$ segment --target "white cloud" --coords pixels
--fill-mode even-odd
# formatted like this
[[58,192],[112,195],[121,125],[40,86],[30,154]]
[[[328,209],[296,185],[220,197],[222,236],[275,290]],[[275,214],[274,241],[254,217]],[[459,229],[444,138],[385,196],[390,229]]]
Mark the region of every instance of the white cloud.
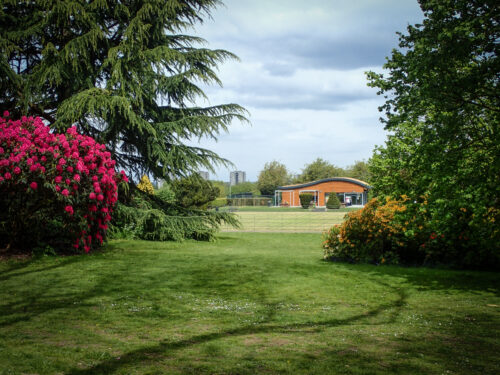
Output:
[[[238,169],[245,170],[250,180],[256,180],[259,172],[267,161],[277,160],[283,163],[293,172],[300,172],[304,165],[319,157],[344,167],[358,160],[370,158],[374,145],[384,143],[385,133],[378,119],[380,115],[377,109],[383,102],[374,89],[367,87],[364,72],[368,70],[380,71],[385,58],[397,44],[396,31],[404,31],[407,24],[419,22],[422,16],[416,1],[402,0],[360,0],[352,2],[315,0],[255,0],[249,1],[231,0],[212,14],[214,19],[197,28],[198,34],[209,41],[208,48],[224,48],[241,57],[241,62],[230,61],[221,66],[219,75],[225,87],[204,87],[211,104],[238,103],[250,110],[252,126],[235,122],[230,128],[230,132],[221,136],[218,142],[202,139],[201,146],[208,148],[233,161]],[[215,178],[227,180],[230,171],[220,170]]]

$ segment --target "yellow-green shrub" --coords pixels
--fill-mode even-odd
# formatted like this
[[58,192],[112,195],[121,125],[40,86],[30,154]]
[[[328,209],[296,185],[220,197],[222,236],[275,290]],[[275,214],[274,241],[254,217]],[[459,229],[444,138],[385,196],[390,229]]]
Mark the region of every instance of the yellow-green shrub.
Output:
[[152,195],[154,195],[154,188],[152,184],[147,175],[143,175],[138,185],[137,184],[138,189],[142,190],[142,191]]

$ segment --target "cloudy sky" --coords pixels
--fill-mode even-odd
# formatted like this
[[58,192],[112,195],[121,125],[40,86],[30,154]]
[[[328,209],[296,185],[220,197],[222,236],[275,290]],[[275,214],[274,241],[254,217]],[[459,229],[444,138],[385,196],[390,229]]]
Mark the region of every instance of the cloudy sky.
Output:
[[[222,134],[217,141],[201,140],[200,145],[215,151],[235,164],[236,169],[246,171],[248,180],[255,181],[266,162],[276,160],[286,165],[290,172],[299,174],[304,165],[320,157],[338,166],[345,167],[359,160],[368,160],[375,145],[383,144],[386,136],[377,108],[384,101],[376,95],[376,89],[367,87],[364,72],[371,70],[381,72],[385,59],[397,45],[397,31],[405,31],[408,24],[419,23],[422,19],[422,13],[416,0],[224,0],[225,5],[216,9],[204,24],[196,27],[195,33],[208,41],[208,47],[226,49],[238,55],[241,61],[230,61],[220,66],[219,76],[224,87],[204,87],[210,101],[204,104],[238,103],[249,110],[251,125],[234,122],[228,134]],[[222,167],[212,179],[229,180],[229,170]]]

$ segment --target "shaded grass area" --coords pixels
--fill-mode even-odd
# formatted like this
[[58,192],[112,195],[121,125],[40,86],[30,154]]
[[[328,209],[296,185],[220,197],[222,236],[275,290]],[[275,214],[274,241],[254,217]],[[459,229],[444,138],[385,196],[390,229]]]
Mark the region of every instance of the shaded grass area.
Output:
[[220,229],[224,232],[271,232],[294,233],[321,233],[329,229],[336,224],[341,224],[344,220],[346,213],[345,211],[338,211],[314,212],[304,210],[300,211],[238,211],[235,213],[238,217],[242,225],[241,228],[234,228],[228,225],[223,225]]
[[282,234],[226,233],[216,243],[165,243],[138,241],[112,241],[102,254],[0,263],[0,374],[225,374],[331,374],[499,374],[500,280],[498,274],[387,266],[336,264],[321,261],[320,236],[316,234]]

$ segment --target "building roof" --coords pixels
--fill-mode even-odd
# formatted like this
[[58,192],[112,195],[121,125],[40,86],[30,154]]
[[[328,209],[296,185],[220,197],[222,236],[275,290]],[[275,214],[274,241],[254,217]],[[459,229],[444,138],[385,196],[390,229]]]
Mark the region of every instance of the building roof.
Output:
[[308,187],[316,185],[321,183],[335,181],[350,182],[358,185],[363,187],[367,189],[371,189],[372,188],[368,183],[361,180],[356,179],[347,177],[331,177],[333,178],[328,178],[310,182],[306,183],[297,184],[291,185],[281,186],[276,189],[281,190],[295,190],[293,189]]

